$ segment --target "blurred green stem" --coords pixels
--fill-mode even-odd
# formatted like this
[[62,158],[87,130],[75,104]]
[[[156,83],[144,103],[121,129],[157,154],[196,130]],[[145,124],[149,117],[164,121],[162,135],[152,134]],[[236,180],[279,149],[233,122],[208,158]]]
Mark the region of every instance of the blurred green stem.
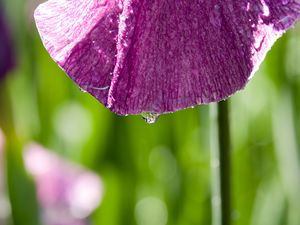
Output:
[[230,163],[230,138],[229,115],[229,106],[228,101],[223,101],[216,104],[212,104],[210,107],[211,131],[211,141],[210,139],[211,147],[211,156],[212,178],[212,225],[231,225],[231,197],[230,172],[231,168]]

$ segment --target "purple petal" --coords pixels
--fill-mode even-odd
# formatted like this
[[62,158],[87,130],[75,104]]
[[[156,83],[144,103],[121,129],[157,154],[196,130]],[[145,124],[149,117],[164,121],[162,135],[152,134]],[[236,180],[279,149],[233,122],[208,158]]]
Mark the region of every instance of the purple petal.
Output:
[[8,26],[7,22],[4,17],[3,7],[2,6],[0,2],[0,79],[4,78],[4,76],[14,65],[14,57],[12,49],[12,41],[9,33]]
[[118,18],[120,10],[115,1],[105,1],[93,0],[89,1],[81,0],[51,0],[43,4],[39,5],[35,12],[36,23],[44,44],[52,57],[67,73],[82,89],[88,91],[94,95],[105,105],[107,101],[107,96],[113,69],[116,61],[115,57],[117,53],[116,48],[116,37],[118,30]]
[[198,104],[203,104],[222,100],[243,88],[257,69],[274,42],[288,29],[292,26],[300,16],[300,0],[244,0],[236,1],[230,0],[192,1],[156,0],[151,1],[141,0],[121,0],[117,1],[109,0],[98,1],[68,0],[51,0],[38,7],[35,14],[38,29],[45,45],[50,54],[76,83],[83,89],[87,91],[113,111],[121,115],[147,112],[160,113],[171,112]]

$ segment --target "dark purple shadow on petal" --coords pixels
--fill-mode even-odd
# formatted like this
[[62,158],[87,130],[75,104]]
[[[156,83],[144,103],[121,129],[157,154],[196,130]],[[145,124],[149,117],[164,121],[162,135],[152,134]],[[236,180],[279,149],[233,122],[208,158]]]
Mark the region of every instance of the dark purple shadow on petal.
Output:
[[[64,62],[59,64],[80,87],[90,93],[114,112],[121,115],[132,114],[139,114],[145,112],[162,113],[171,112],[195,105],[208,103],[223,100],[244,87],[262,61],[274,42],[289,28],[293,25],[300,15],[300,4],[298,0],[217,0],[205,1],[193,0],[189,1],[159,0],[129,0],[117,1],[107,0],[103,3],[115,5],[105,15],[101,13],[95,26],[68,53]],[[48,51],[52,53],[56,46],[65,41],[65,37],[61,36],[61,40],[53,39],[49,30],[54,25],[57,29],[57,24],[47,24],[47,20],[41,16],[36,18],[40,33]],[[46,37],[55,40],[53,45],[49,46]],[[59,3],[48,8],[54,11]],[[96,14],[98,10],[94,10],[91,14]],[[56,0],[51,0],[47,2],[59,2]],[[39,15],[46,13],[40,10]],[[42,31],[43,26],[48,28]]]
[[0,5],[0,80],[4,78],[4,77],[13,67],[15,63],[15,58],[13,53],[13,49],[12,42],[9,30],[9,26],[4,16],[3,8],[1,2]]

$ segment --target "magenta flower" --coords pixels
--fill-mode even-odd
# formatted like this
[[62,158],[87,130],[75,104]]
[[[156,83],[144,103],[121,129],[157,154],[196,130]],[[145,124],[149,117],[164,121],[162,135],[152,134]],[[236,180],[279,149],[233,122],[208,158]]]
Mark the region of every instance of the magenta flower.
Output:
[[3,8],[1,2],[0,3],[0,79],[4,78],[5,74],[13,67],[14,63],[14,57],[12,49],[12,41],[9,33],[8,26],[7,22],[4,16]]
[[300,15],[300,0],[192,0],[188,1],[178,0],[155,0],[151,1],[141,0],[50,0],[37,8],[35,12],[36,23],[44,44],[52,57],[81,88],[90,93],[111,110],[121,115],[132,114],[137,114],[145,112],[162,113],[171,112],[198,104],[203,104],[222,100],[243,88],[256,70],[277,38],[293,25]]
[[98,176],[76,165],[66,161],[38,145],[34,144],[27,147],[24,155],[26,168],[33,176],[36,182],[37,187],[38,199],[42,208],[43,220],[43,224],[48,225],[86,225],[88,224],[86,220],[90,213],[92,213],[99,204],[101,200],[103,192],[102,182]]

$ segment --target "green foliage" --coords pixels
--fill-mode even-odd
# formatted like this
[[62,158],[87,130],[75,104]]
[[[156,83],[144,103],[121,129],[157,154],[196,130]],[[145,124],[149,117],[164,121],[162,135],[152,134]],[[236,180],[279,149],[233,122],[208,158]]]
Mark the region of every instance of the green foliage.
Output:
[[12,216],[14,225],[40,225],[40,218],[35,189],[34,185],[31,179],[27,175],[23,165],[22,158],[22,146],[18,143],[17,139],[13,139],[15,140],[9,142],[5,152],[6,158],[6,171],[7,183],[8,189],[12,212]]

